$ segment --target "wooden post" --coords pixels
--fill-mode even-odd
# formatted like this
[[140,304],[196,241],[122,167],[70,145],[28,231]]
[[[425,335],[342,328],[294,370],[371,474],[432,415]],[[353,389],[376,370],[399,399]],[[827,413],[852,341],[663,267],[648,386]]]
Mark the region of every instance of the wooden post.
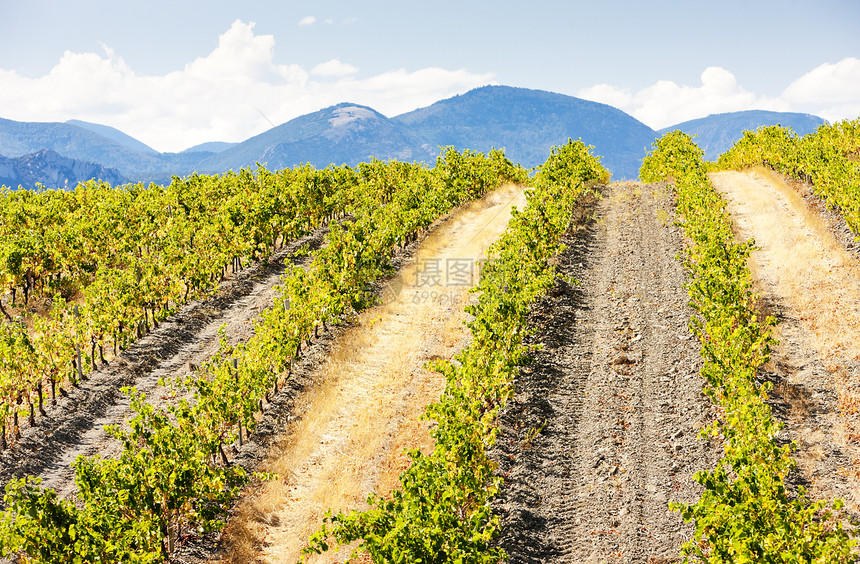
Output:
[[[242,423],[240,418],[238,425],[238,439],[239,447],[243,447]],[[239,379],[238,366],[238,360],[235,356],[232,363],[235,373],[235,377],[238,384]]]
[[[76,367],[78,375],[78,380],[83,382],[84,378],[82,368],[82,361],[81,348],[80,344],[79,339],[77,339],[76,346]],[[74,314],[76,319],[80,320],[80,314],[78,305],[76,304],[74,308]]]

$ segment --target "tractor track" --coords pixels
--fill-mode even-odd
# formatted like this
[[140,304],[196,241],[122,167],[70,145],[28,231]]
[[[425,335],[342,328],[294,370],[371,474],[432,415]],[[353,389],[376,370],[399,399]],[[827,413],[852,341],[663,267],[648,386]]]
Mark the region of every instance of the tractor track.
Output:
[[698,430],[714,417],[710,402],[702,393],[699,346],[687,329],[691,313],[685,288],[686,274],[676,257],[683,245],[680,229],[673,225],[674,207],[670,189],[659,185],[612,184],[593,208],[594,219],[587,219],[566,239],[567,250],[559,257],[559,272],[580,281],[579,285],[562,280],[532,311],[533,340],[545,347],[534,355],[534,364],[523,369],[516,384],[516,395],[500,417],[500,432],[493,454],[504,482],[493,506],[503,527],[500,544],[508,553],[510,563],[567,562],[623,562],[652,563],[676,561],[681,543],[690,538],[693,528],[667,507],[670,501],[693,503],[702,491],[693,478],[694,472],[713,467],[720,449],[697,437]]

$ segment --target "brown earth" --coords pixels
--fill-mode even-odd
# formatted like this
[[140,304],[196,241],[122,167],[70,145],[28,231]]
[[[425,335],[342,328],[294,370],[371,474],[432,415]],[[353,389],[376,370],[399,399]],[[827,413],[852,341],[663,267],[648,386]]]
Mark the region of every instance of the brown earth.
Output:
[[[364,311],[357,322],[332,342],[324,361],[309,376],[316,384],[297,400],[292,423],[274,445],[260,470],[277,473],[279,477],[247,492],[229,526],[224,545],[226,562],[296,562],[310,535],[319,528],[325,510],[365,509],[367,495],[373,491],[383,496],[399,485],[398,477],[410,462],[404,449],[433,449],[429,422],[419,419],[428,404],[438,399],[446,383],[440,375],[422,368],[428,360],[452,357],[466,346],[469,338],[464,307],[470,300],[469,289],[477,282],[478,266],[489,246],[507,228],[512,205],[525,206],[524,189],[510,185],[462,209],[426,237],[396,278],[386,286],[389,303]],[[349,553],[311,558],[309,562],[341,561]]]
[[692,313],[684,286],[686,276],[676,256],[682,249],[682,234],[674,222],[674,205],[670,189],[659,185],[612,184],[593,208],[594,218],[566,237],[567,249],[559,258],[560,273],[580,281],[576,284],[560,280],[552,292],[535,307],[532,315],[533,341],[545,347],[534,355],[534,364],[522,370],[516,384],[516,395],[500,418],[501,427],[494,455],[505,483],[493,505],[503,524],[500,545],[508,552],[511,563],[566,562],[626,562],[649,563],[676,561],[681,543],[691,536],[693,528],[667,507],[670,501],[690,503],[698,499],[701,489],[691,478],[696,471],[713,467],[721,450],[696,437],[697,431],[714,416],[710,402],[701,392],[699,345],[686,329]]
[[780,341],[764,376],[776,384],[771,397],[776,415],[787,425],[780,438],[799,444],[794,457],[798,462],[798,471],[793,479],[809,488],[813,497],[825,499],[842,498],[855,517],[860,513],[860,376],[860,266],[857,261],[855,242],[843,222],[803,185],[788,185],[777,175],[761,167],[744,173],[726,172],[711,175],[712,182],[728,201],[738,238],[753,238],[759,248],[751,254],[750,267],[762,299],[762,308],[780,321],[773,335]]
[[123,424],[131,416],[128,399],[120,388],[130,385],[147,394],[150,402],[158,404],[165,401],[165,391],[158,383],[159,379],[185,375],[192,365],[198,365],[213,355],[219,348],[218,330],[223,326],[229,341],[233,343],[245,340],[252,334],[253,322],[261,310],[271,304],[287,262],[292,261],[291,254],[301,247],[316,248],[321,244],[326,230],[321,230],[279,249],[266,264],[257,264],[230,276],[211,297],[190,302],[157,328],[94,372],[77,388],[69,388],[68,397],[57,397],[57,406],[48,406],[47,417],[37,417],[35,427],[24,427],[21,439],[10,449],[0,452],[0,488],[13,478],[35,476],[43,479],[43,486],[55,489],[64,498],[74,493],[74,472],[70,465],[80,455],[108,455],[117,451],[118,445],[104,430],[105,424]]

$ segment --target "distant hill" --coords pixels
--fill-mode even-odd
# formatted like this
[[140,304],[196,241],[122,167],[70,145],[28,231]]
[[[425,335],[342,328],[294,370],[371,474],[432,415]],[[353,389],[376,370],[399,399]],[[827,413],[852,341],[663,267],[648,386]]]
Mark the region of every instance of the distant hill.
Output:
[[584,142],[595,146],[595,151],[617,178],[635,178],[645,150],[657,135],[653,130],[621,111],[606,105],[548,92],[490,85],[393,118],[388,118],[368,107],[344,103],[297,118],[225,150],[200,162],[197,169],[201,171],[216,172],[266,163],[269,168],[280,168],[308,162],[321,168],[331,163],[354,165],[371,157],[433,163],[441,145],[486,152],[492,148],[504,148],[509,159],[529,167],[545,162],[551,146],[564,144],[568,138],[582,138]]
[[181,152],[182,153],[209,153],[216,154],[233,147],[240,143],[222,142],[212,141],[214,142],[208,142],[193,146]]
[[21,122],[0,118],[0,154],[9,157],[17,157],[38,152],[44,149],[49,149],[65,157],[88,162],[95,162],[110,168],[115,168],[125,176],[130,177],[150,171],[163,171],[165,162],[159,154],[144,153],[131,149],[125,145],[86,128],[71,124],[55,122]]
[[694,140],[705,152],[705,157],[710,160],[715,160],[743,136],[743,132],[747,130],[755,131],[760,126],[780,125],[784,127],[791,127],[798,135],[805,135],[814,132],[820,125],[828,123],[824,119],[810,114],[752,110],[727,113],[713,114],[706,117],[685,122],[657,131],[660,136],[670,131],[680,130],[688,134],[697,136]]
[[624,112],[608,105],[550,92],[502,86],[487,86],[435,103],[430,106],[395,117],[394,121],[412,128],[433,146],[446,145],[485,151],[492,147],[505,148],[508,158],[527,167],[542,164],[549,155],[551,146],[564,144],[568,138],[581,139],[588,145],[593,145],[595,154],[602,156],[602,163],[612,172],[615,179],[635,178],[645,152],[655,138],[655,131]]
[[32,154],[11,158],[0,156],[0,184],[12,188],[22,187],[28,189],[35,189],[37,182],[48,188],[62,189],[73,188],[80,182],[96,179],[105,181],[114,186],[128,182],[117,170],[104,167],[98,164],[64,157],[49,149],[44,149]]
[[113,127],[79,120],[72,119],[65,122],[67,124],[83,128],[96,133],[106,138],[116,142],[130,149],[141,153],[156,154],[159,152],[140,141]]
[[[143,152],[131,148],[135,140],[113,128],[87,123],[85,127],[71,123],[49,122],[21,122],[0,118],[0,155],[11,158],[36,153],[44,149],[49,149],[64,157],[92,163],[98,163],[107,168],[115,168],[123,177],[133,180],[168,182],[172,174],[182,175],[196,170],[196,164],[212,153],[157,153],[142,143],[137,143],[147,149]],[[107,137],[98,131],[110,135],[115,138]]]
[[434,159],[435,151],[406,126],[399,124],[368,107],[347,103],[342,103],[319,111],[296,118],[225,150],[199,163],[199,170],[217,172],[265,163],[268,168],[277,169],[309,163],[321,168],[331,164],[342,164],[353,165],[371,158],[411,161],[430,161]]
[[[808,114],[750,111],[713,115],[656,131],[615,107],[551,92],[502,86],[486,86],[389,119],[369,107],[344,102],[294,119],[240,143],[209,142],[175,153],[160,153],[113,127],[74,120],[64,123],[20,122],[0,118],[0,155],[5,155],[4,167],[11,167],[7,160],[49,149],[59,156],[112,169],[124,179],[165,184],[175,175],[184,176],[193,172],[220,173],[262,163],[273,170],[309,162],[320,169],[330,164],[354,164],[374,158],[434,163],[440,145],[485,152],[493,148],[504,149],[509,159],[529,168],[545,162],[551,147],[579,137],[595,151],[616,180],[637,178],[642,158],[653,141],[664,133],[676,129],[698,135],[696,141],[713,160],[740,138],[744,130],[777,123],[791,127],[800,134],[810,133],[825,120]],[[51,186],[56,181],[49,175],[42,183]]]

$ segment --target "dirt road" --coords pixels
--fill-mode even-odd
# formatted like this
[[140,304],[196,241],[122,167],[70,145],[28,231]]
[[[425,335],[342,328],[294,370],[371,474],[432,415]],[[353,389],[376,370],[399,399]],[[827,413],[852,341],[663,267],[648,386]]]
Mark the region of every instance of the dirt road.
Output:
[[856,514],[860,512],[860,390],[857,377],[860,373],[860,268],[856,259],[837,239],[821,214],[813,211],[796,190],[765,169],[757,169],[747,173],[727,172],[710,175],[715,187],[727,198],[739,238],[754,238],[759,249],[751,255],[751,269],[763,299],[763,308],[780,321],[775,336],[780,342],[766,376],[776,384],[772,398],[776,414],[787,424],[782,439],[799,441],[796,457],[801,473],[793,478],[809,487],[813,496],[825,498],[842,497]]
[[693,502],[701,491],[691,476],[698,470],[712,467],[719,452],[697,437],[697,432],[712,417],[710,402],[703,396],[698,342],[686,330],[690,315],[684,272],[675,255],[683,248],[668,188],[617,183],[609,187],[604,198],[595,205],[596,218],[567,240],[568,248],[560,258],[560,271],[582,282],[580,286],[562,282],[533,312],[534,339],[544,345],[533,366],[524,369],[517,383],[517,394],[503,415],[495,456],[505,483],[494,506],[502,521],[502,545],[513,563],[667,562],[676,560],[680,544],[692,534],[692,527],[667,508],[670,501]]
[[[512,204],[522,208],[525,203],[523,188],[507,187],[458,212],[424,239],[411,261],[403,268],[401,277],[389,283],[390,303],[364,311],[358,323],[339,336],[313,377],[318,383],[299,401],[294,413],[299,417],[277,444],[261,469],[277,473],[281,477],[248,494],[229,528],[230,562],[296,562],[308,537],[319,527],[325,509],[343,510],[363,508],[369,492],[386,493],[398,485],[397,478],[409,462],[404,448],[432,448],[428,422],[418,420],[428,404],[438,399],[445,385],[442,376],[422,369],[426,361],[436,358],[450,358],[465,346],[469,337],[463,309],[470,298],[469,288],[476,283],[479,263],[489,246],[507,228]],[[327,554],[311,562],[333,562],[334,555]]]

